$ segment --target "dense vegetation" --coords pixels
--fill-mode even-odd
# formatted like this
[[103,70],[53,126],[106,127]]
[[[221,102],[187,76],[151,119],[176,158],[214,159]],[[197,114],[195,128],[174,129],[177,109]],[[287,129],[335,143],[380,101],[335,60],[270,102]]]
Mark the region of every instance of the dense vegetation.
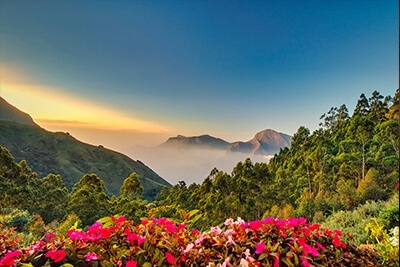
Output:
[[[353,255],[354,264],[362,262],[374,262],[374,256],[365,250],[360,252],[352,244],[360,245],[369,242],[382,249],[380,261],[385,261],[384,254],[390,259],[398,258],[398,247],[395,253],[388,241],[388,231],[399,225],[398,182],[399,177],[399,89],[393,97],[385,97],[375,91],[369,99],[362,94],[351,117],[345,105],[332,109],[321,117],[321,128],[311,133],[304,125],[294,134],[290,148],[284,148],[267,163],[252,163],[249,159],[238,163],[230,174],[214,169],[202,184],[187,185],[181,181],[171,189],[164,185],[155,201],[150,203],[143,199],[143,188],[137,173],[132,173],[126,176],[118,196],[108,196],[104,181],[95,174],[86,174],[68,191],[61,176],[50,174],[41,180],[28,166],[24,160],[17,164],[7,149],[0,147],[0,223],[7,229],[15,228],[23,236],[18,245],[26,246],[48,234],[57,232],[60,239],[56,244],[71,244],[60,235],[67,236],[68,229],[80,227],[86,230],[99,219],[115,214],[130,218],[140,229],[141,219],[165,217],[175,221],[175,225],[185,223],[186,234],[207,230],[211,227],[222,227],[227,218],[242,218],[245,222],[254,221],[259,227],[277,216],[286,222],[301,217],[330,228],[348,231],[349,235],[340,238],[353,250],[331,255],[329,251],[318,250],[318,254],[323,254],[325,258],[303,258],[316,264],[325,262],[345,264],[345,253]],[[248,243],[252,258],[259,262],[291,259],[290,240],[283,239],[275,244],[280,237],[278,231],[276,236],[265,236],[264,243],[272,242],[275,250],[286,257],[281,258],[275,254],[262,255],[256,246],[259,242]],[[132,252],[131,258],[143,262],[157,260],[178,262],[177,255],[182,252],[178,247],[187,246],[200,236],[192,236],[174,250],[146,250],[150,258],[139,260],[138,251]],[[240,262],[240,253],[227,245],[232,239],[221,247],[225,257],[213,261],[221,264],[233,253],[238,256],[230,262]],[[247,242],[245,237],[235,236],[243,245]],[[117,240],[125,240],[126,236],[115,233]],[[201,244],[197,249],[205,249],[209,244]],[[209,250],[216,255],[222,255],[219,251]],[[0,253],[14,250],[11,246]],[[201,259],[194,257],[192,264]],[[239,236],[240,229],[234,229]],[[371,218],[377,219],[373,225]],[[129,256],[123,262],[128,263]],[[228,261],[223,266],[230,266]],[[323,242],[334,242],[330,239]],[[279,220],[273,221],[279,225]]]
[[141,162],[133,160],[122,154],[105,148],[101,146],[94,146],[79,141],[67,133],[59,132],[50,132],[43,129],[36,125],[29,125],[11,121],[0,119],[0,145],[8,149],[9,151],[18,162],[25,160],[30,167],[35,171],[40,178],[44,177],[51,173],[54,174],[60,174],[65,185],[69,190],[87,173],[94,173],[102,179],[106,186],[106,193],[110,196],[115,195],[119,195],[119,191],[124,179],[134,172],[138,175],[144,190],[143,194],[143,198],[152,201],[164,185],[172,186]]
[[338,108],[331,108],[328,113],[322,116],[321,128],[312,133],[304,126],[300,127],[293,137],[291,147],[283,149],[271,159],[270,163],[252,163],[249,158],[244,162],[239,162],[230,174],[214,169],[201,185],[195,184],[187,185],[182,181],[169,190],[165,188],[161,191],[153,208],[149,211],[151,216],[160,217],[176,217],[180,209],[188,210],[199,209],[203,216],[196,225],[205,227],[219,224],[227,217],[241,217],[247,220],[261,219],[267,216],[286,218],[294,216],[320,222],[330,215],[341,210],[351,210],[368,201],[388,200],[397,189],[396,185],[399,181],[399,119],[399,90],[394,97],[384,97],[375,91],[369,99],[362,94],[351,117],[345,105]]

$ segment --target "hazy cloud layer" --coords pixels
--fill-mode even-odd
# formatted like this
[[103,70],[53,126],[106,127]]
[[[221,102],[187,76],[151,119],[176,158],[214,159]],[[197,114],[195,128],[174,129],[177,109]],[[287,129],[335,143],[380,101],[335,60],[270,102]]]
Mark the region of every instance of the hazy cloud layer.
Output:
[[146,147],[136,146],[124,151],[127,155],[136,160],[139,160],[143,162],[161,176],[172,184],[175,184],[179,181],[184,181],[188,184],[194,183],[201,183],[210,174],[211,170],[215,167],[219,170],[231,173],[233,169],[239,161],[243,161],[250,156],[253,162],[267,162],[272,157],[250,155],[241,153],[234,153],[221,150],[203,149],[181,149],[154,147]]

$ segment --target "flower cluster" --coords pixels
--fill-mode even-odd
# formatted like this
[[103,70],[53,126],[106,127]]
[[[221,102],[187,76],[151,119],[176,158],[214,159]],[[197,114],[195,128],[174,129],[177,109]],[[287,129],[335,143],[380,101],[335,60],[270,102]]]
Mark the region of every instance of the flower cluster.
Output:
[[27,248],[7,252],[1,261],[0,266],[13,266],[19,263],[41,263],[42,265],[55,263],[62,264],[68,263],[73,265],[90,266],[94,261],[100,266],[126,266],[130,267],[141,266],[220,266],[224,267],[233,266],[295,266],[332,265],[339,262],[343,264],[355,261],[359,263],[368,263],[374,259],[361,258],[352,244],[344,244],[341,240],[342,233],[337,230],[321,229],[321,225],[309,223],[303,218],[294,218],[283,220],[276,218],[267,218],[261,221],[246,222],[239,218],[235,221],[228,218],[223,225],[213,227],[208,231],[202,233],[183,224],[178,224],[165,218],[142,221],[140,225],[133,225],[132,221],[124,217],[110,217],[102,219],[89,227],[87,231],[73,229],[68,232],[68,237],[52,235],[47,235],[37,243]]
[[399,246],[399,229],[400,228],[396,227],[392,229],[392,232],[393,236],[389,239],[392,245],[395,246]]

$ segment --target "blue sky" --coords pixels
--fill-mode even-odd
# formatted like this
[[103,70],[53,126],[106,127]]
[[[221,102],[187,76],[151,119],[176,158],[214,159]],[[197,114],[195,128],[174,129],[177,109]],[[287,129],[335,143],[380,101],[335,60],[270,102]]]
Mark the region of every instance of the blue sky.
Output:
[[210,134],[231,141],[251,139],[256,132],[269,128],[292,135],[302,125],[314,130],[318,127],[319,117],[332,107],[346,104],[351,113],[360,94],[365,93],[368,98],[375,89],[385,95],[393,95],[399,84],[399,32],[398,1],[177,1],[44,1],[0,0],[0,92],[7,100],[33,116],[46,129],[68,131],[89,142],[106,142],[93,137],[94,131],[108,132],[102,136],[118,149],[117,141],[122,141],[121,134],[115,142],[117,132],[137,137],[129,139],[130,144],[156,145],[170,136],[179,134],[190,135]]

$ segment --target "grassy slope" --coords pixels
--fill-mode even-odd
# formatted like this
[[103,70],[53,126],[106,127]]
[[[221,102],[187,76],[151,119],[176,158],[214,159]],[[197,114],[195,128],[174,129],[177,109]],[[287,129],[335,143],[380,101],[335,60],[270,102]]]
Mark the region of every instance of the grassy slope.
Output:
[[165,184],[170,187],[170,184],[159,176],[140,161],[135,161],[124,155],[119,153],[102,147],[98,147],[81,142],[66,133],[58,132],[49,132],[37,126],[16,123],[11,121],[0,120],[0,145],[8,149],[18,163],[24,158],[33,171],[37,173],[39,177],[44,177],[51,173],[56,174],[60,174],[68,189],[71,190],[72,186],[82,178],[87,173],[95,173],[104,181],[106,188],[108,194],[118,196],[123,182],[132,172],[136,172],[138,175],[144,190],[144,198],[152,200]]

